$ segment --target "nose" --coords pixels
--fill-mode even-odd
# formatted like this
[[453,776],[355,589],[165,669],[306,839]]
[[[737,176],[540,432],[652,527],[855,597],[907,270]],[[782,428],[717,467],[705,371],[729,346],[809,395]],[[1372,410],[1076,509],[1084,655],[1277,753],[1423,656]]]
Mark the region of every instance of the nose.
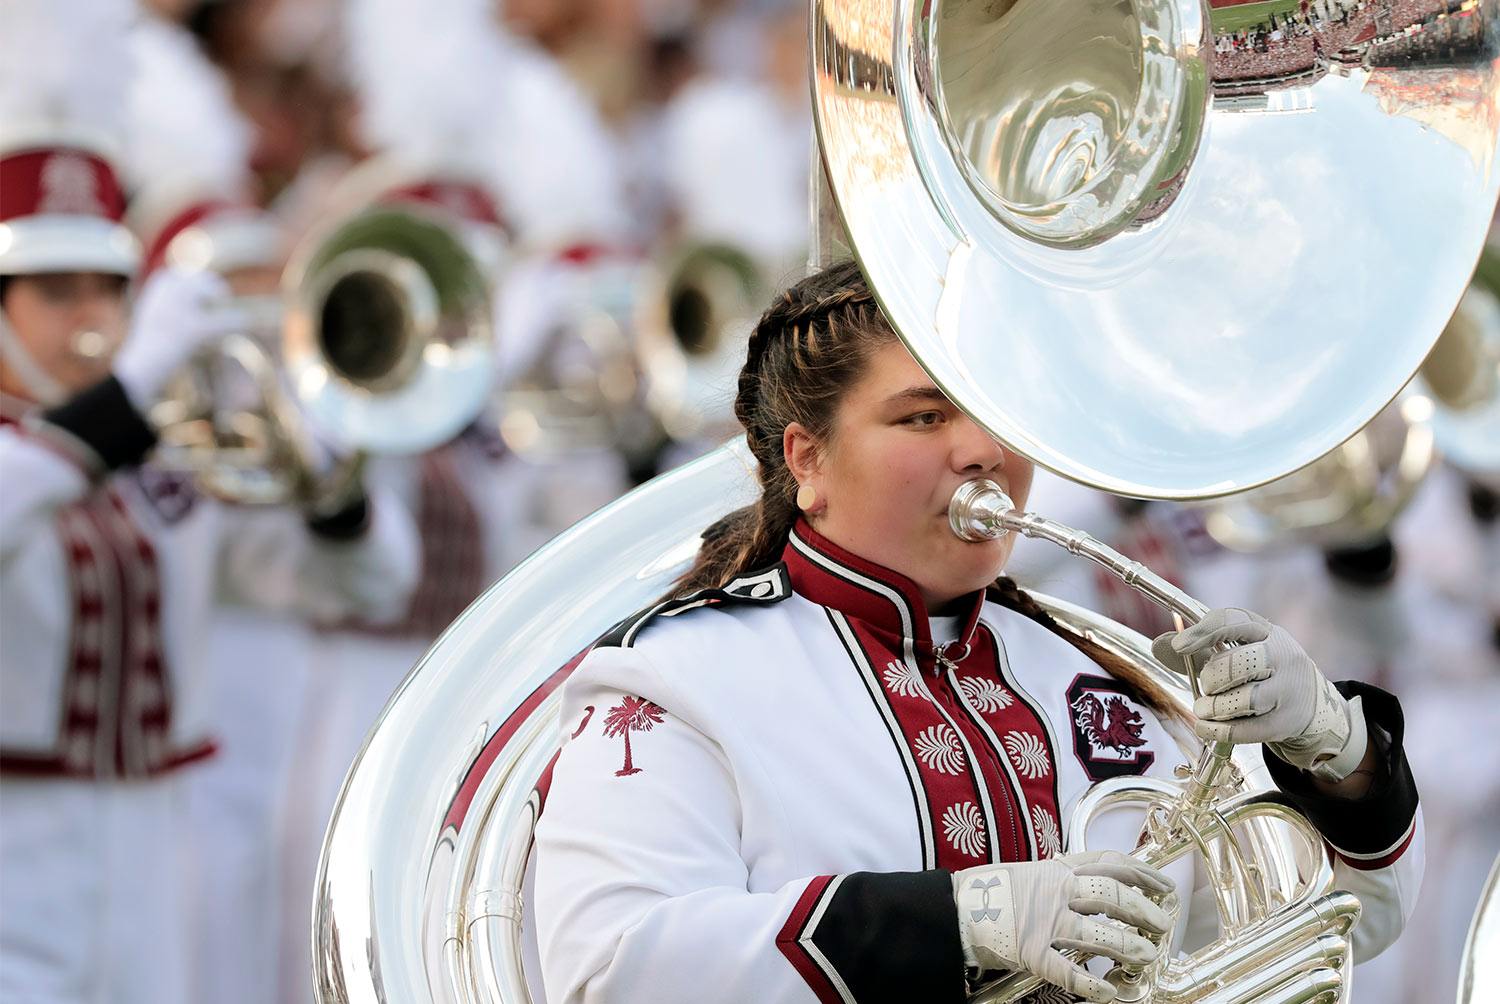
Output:
[[952,452],[952,462],[955,470],[966,475],[982,475],[1002,470],[1005,460],[1004,448],[991,435],[966,415],[962,415],[954,422],[954,438]]

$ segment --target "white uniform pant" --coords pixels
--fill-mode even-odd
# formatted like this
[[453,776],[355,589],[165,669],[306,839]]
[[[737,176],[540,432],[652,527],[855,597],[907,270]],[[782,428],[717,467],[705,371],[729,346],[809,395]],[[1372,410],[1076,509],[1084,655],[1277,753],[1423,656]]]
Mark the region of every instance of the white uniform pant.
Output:
[[196,855],[194,922],[192,936],[193,1001],[217,1004],[271,1004],[276,1001],[280,922],[281,812],[293,762],[307,682],[309,630],[285,616],[227,607],[216,612],[211,640],[214,729],[220,753],[188,778],[188,791]]
[[107,782],[0,777],[0,1001],[11,1004],[187,1004],[184,812],[182,774],[144,781]]

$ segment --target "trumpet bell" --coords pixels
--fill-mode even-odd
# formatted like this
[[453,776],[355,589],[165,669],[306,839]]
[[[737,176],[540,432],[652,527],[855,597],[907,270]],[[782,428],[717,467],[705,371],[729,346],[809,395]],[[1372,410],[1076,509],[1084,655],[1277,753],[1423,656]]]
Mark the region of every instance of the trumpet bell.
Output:
[[283,352],[291,389],[316,426],[336,436],[344,447],[385,454],[417,453],[456,435],[485,407],[496,375],[489,310],[489,280],[449,219],[416,206],[368,209],[309,242],[288,267],[284,283],[288,303]]
[[[1351,436],[1410,379],[1454,308],[1483,240],[1500,188],[1500,79],[1493,56],[1496,3],[1480,0],[1471,11],[1478,33],[1467,43],[1410,54],[1381,40],[1423,24],[1393,23],[1331,60],[1308,56],[1309,73],[1221,88],[1234,56],[1214,50],[1229,14],[1191,0],[1088,0],[1062,8],[1044,1],[817,0],[812,23],[814,112],[832,194],[856,255],[893,326],[942,390],[999,439],[1056,472],[1113,493],[1146,498],[1208,498],[1258,486],[1308,464]],[[1432,267],[1432,282],[1392,283],[1416,259]]]

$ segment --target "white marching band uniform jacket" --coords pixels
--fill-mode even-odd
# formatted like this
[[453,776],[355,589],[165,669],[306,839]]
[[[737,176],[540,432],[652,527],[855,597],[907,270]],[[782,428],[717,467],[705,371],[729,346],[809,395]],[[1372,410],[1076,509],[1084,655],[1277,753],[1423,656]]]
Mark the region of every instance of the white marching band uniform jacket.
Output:
[[[548,1004],[621,1001],[850,1002],[965,999],[964,967],[949,873],[985,862],[1039,859],[1059,853],[1073,802],[1095,781],[1128,773],[1166,777],[1188,757],[1153,710],[1095,663],[1042,625],[977,594],[953,641],[935,648],[919,593],[910,580],[851,555],[799,523],[778,566],[646,611],[600,639],[563,687],[563,748],[539,787],[543,810],[536,830],[534,920]],[[1347,694],[1360,693],[1388,778],[1362,800],[1320,797],[1296,770],[1267,755],[1269,773],[1315,823],[1334,850],[1339,885],[1359,896],[1364,910],[1354,937],[1355,958],[1368,958],[1394,941],[1414,903],[1421,872],[1421,824],[1416,792],[1401,746],[1402,716],[1397,700],[1372,687],[1340,684]],[[1193,864],[1183,859],[1167,869],[1187,895],[1174,944],[1193,943],[1215,919],[1211,898],[1192,899]],[[1090,836],[1091,847],[1131,848],[1138,821],[1104,818]]]
[[0,419],[0,573],[5,601],[0,607],[0,690],[0,773],[103,779],[154,777],[213,752],[204,680],[208,615],[216,597],[224,592],[319,617],[395,615],[416,580],[419,558],[414,528],[399,504],[374,498],[319,524],[308,523],[291,511],[233,509],[194,496],[186,480],[145,467],[116,470],[143,455],[155,438],[112,379],[45,414],[7,398]]

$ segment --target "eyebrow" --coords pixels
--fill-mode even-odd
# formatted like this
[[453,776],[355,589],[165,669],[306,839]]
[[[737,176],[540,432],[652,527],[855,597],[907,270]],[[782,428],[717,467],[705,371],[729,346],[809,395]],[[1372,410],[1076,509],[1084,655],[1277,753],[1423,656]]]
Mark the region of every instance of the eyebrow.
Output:
[[948,404],[950,399],[934,386],[927,385],[909,387],[890,396],[885,399],[885,404],[889,405],[898,404],[929,403]]

